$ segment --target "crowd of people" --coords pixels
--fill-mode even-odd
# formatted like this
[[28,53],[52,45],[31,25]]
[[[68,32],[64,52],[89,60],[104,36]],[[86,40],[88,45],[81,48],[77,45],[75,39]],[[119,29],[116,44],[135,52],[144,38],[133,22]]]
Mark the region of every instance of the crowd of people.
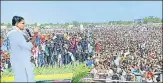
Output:
[[[83,31],[76,29],[57,31],[50,29],[41,29],[36,39],[35,45],[32,50],[32,54],[31,61],[37,67],[52,65],[56,65],[60,66],[68,64],[72,62],[85,62],[87,66],[94,66],[90,73],[93,73],[95,78],[103,78],[107,79],[128,81],[149,82],[158,82],[162,79],[160,75],[161,74],[155,75],[156,72],[162,72],[162,67],[163,63],[162,56],[162,25],[131,25],[106,25],[99,27],[88,27]],[[7,68],[11,68],[11,64],[9,61],[9,53],[1,51],[1,69],[2,71]],[[2,41],[6,37],[2,36]],[[105,73],[101,74],[98,73]]]
[[[102,46],[102,50],[101,51],[100,56],[94,57],[93,59],[94,63],[94,67],[91,72],[92,73],[93,73],[95,78],[100,78],[114,80],[130,81],[145,82],[159,82],[162,78],[158,72],[162,72],[162,50],[161,52],[162,46],[162,39],[161,41],[162,33],[162,26],[146,25],[139,26],[135,25],[129,26],[113,26],[113,28],[103,28],[96,34],[100,34],[99,37],[101,37],[102,43],[101,41]],[[99,73],[103,73],[102,75]]]

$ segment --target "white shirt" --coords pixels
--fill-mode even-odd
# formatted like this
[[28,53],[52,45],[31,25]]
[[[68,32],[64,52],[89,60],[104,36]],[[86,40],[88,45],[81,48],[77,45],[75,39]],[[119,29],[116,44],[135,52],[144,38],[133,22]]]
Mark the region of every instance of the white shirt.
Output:
[[153,80],[151,79],[146,79],[147,82],[153,82]]
[[112,69],[109,69],[107,73],[108,73],[108,77],[110,77],[114,74]]
[[54,36],[53,39],[53,40],[58,37]]
[[42,44],[41,46],[43,51],[45,51],[45,44]]
[[114,61],[117,67],[118,65],[119,67],[120,57],[121,56],[117,56],[116,60]]
[[60,55],[59,53],[58,58],[61,59],[61,54]]
[[88,51],[90,54],[93,50],[93,48],[89,43],[88,45]]
[[95,74],[94,75],[94,78],[99,78],[98,74],[96,73],[98,73],[96,69],[94,67],[91,71],[91,73]]
[[120,73],[122,71],[121,68],[118,67],[117,69],[117,73]]
[[69,56],[70,56],[72,61],[75,61],[75,59],[72,53],[70,52],[68,52]]
[[125,77],[127,73],[124,71],[122,72],[123,80],[124,81],[125,81],[127,80],[123,77]]

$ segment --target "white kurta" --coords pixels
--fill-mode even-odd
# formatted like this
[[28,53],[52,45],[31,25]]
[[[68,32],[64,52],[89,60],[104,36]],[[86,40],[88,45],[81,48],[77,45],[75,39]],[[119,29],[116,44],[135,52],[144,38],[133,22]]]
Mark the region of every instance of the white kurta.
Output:
[[13,27],[13,31],[12,29],[9,33],[8,31],[8,35],[7,33],[10,44],[10,55],[11,53],[10,59],[12,67],[12,72],[13,70],[15,82],[34,82],[34,76],[32,63],[30,61],[31,51],[30,51],[32,47],[32,43],[30,42],[26,42],[25,37],[24,39],[23,33],[19,30],[15,28],[17,27]]

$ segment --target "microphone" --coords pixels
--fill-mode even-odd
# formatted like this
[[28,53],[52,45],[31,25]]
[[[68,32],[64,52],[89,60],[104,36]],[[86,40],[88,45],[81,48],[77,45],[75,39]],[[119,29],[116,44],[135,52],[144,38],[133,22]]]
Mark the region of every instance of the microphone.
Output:
[[[28,28],[26,30],[29,36],[32,37],[32,36]],[[30,39],[31,41],[31,38]]]
[[26,30],[30,37],[32,37],[32,36],[28,28]]

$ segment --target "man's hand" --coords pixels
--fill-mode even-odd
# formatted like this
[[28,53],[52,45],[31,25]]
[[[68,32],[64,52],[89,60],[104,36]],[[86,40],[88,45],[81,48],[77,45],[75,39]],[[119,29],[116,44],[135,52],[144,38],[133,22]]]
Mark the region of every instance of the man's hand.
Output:
[[28,37],[28,40],[31,41],[32,37]]
[[34,33],[38,33],[38,27],[35,27],[34,29]]
[[35,27],[34,29],[34,33],[32,37],[31,38],[30,42],[32,42],[33,46],[35,41],[35,40],[38,33],[38,27]]

